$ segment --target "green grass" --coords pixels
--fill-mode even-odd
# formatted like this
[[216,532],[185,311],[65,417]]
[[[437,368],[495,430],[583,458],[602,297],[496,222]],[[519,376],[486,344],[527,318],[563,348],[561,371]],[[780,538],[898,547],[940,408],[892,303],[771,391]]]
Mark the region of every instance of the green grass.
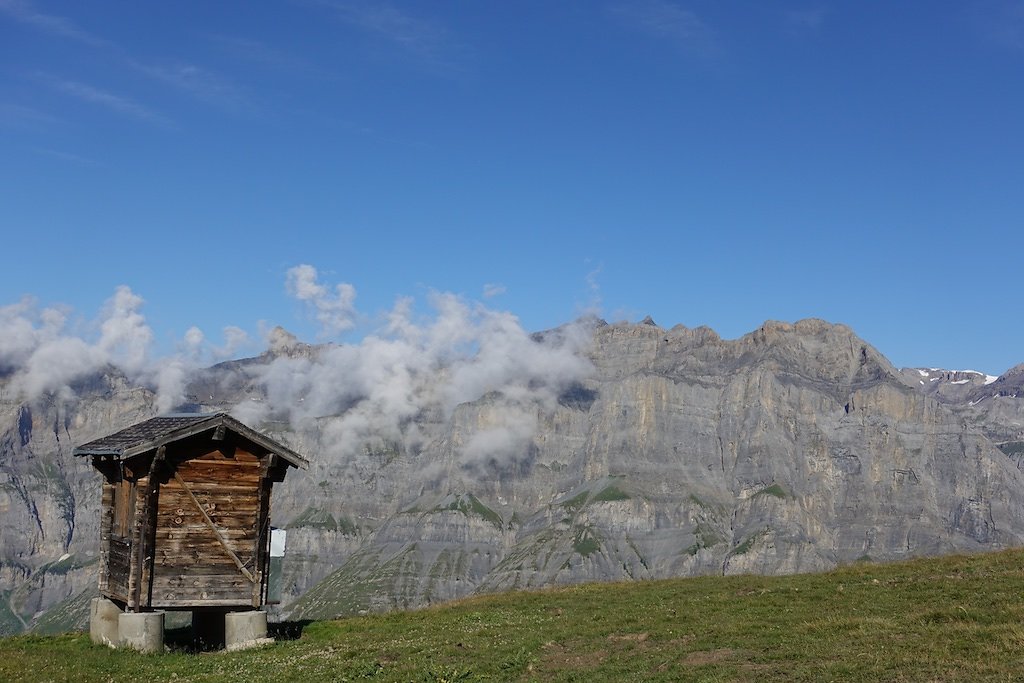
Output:
[[0,591],[0,636],[15,634],[21,632],[24,627],[22,622],[15,613],[11,611],[9,603],[11,591]]
[[339,531],[345,535],[358,535],[359,529],[352,521],[345,517],[335,518],[328,512],[319,508],[308,507],[288,524],[288,528],[315,528],[333,531]]
[[631,499],[631,495],[618,486],[617,481],[619,477],[613,477],[602,480],[598,480],[572,497],[559,503],[564,509],[573,514],[581,510],[588,505],[600,502],[611,502]]
[[617,501],[630,499],[632,497],[627,493],[614,484],[611,484],[606,487],[597,493],[591,498],[591,502]]
[[587,503],[590,497],[590,493],[588,490],[584,490],[571,498],[562,502],[560,506],[573,513],[583,508]]
[[774,484],[759,491],[753,495],[769,495],[784,500],[789,497],[783,488],[777,484]]
[[732,551],[732,554],[737,555],[743,555],[750,551],[754,546],[758,540],[768,533],[768,529],[764,529],[751,535],[748,537]]
[[593,529],[588,526],[577,526],[574,531],[573,542],[573,547],[576,553],[583,557],[599,552],[601,547],[600,542],[600,538]]
[[1024,549],[884,565],[859,563],[825,574],[778,577],[740,576],[583,585],[562,589],[481,597],[418,611],[311,623],[301,628],[301,637],[247,652],[194,655],[179,651],[150,657],[90,645],[86,635],[20,636],[0,640],[0,680],[77,682],[152,680],[200,683],[263,680],[298,681],[754,681],[1018,681],[1024,668]]
[[721,535],[710,525],[704,522],[698,522],[695,529],[695,542],[684,551],[689,555],[694,556],[702,549],[712,547],[727,540]]
[[434,511],[458,511],[468,516],[473,515],[481,518],[490,523],[500,530],[503,526],[502,518],[494,511],[481,502],[474,494],[464,494],[433,510]]
[[82,559],[75,555],[70,555],[58,561],[42,565],[41,570],[49,574],[61,575],[66,574],[70,571],[86,567],[98,563],[99,558],[95,557],[87,559]]
[[32,627],[35,632],[45,634],[54,634],[82,628],[88,628],[91,599],[98,595],[98,590],[92,587],[76,595],[71,596],[49,609]]

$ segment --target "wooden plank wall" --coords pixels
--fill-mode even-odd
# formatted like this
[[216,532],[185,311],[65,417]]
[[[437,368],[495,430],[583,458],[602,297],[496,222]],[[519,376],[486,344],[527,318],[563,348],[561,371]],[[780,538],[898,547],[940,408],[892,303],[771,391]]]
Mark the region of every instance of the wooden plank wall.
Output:
[[218,451],[177,464],[177,472],[219,530],[228,547],[256,579],[254,584],[241,572],[188,494],[173,477],[161,485],[156,518],[155,549],[152,575],[151,606],[155,608],[199,606],[256,605],[260,603],[262,578],[259,548],[259,530],[262,469],[260,459],[239,449],[231,459]]
[[113,533],[114,513],[114,491],[120,484],[104,482],[101,495],[100,542],[101,553],[99,587],[101,594],[124,602],[128,602],[128,588],[132,546],[129,539],[116,537]]
[[259,533],[257,540],[257,566],[264,569],[260,578],[258,606],[268,604],[269,572],[271,491],[273,483],[270,473],[271,465],[274,460],[274,456],[269,456],[262,466],[261,483],[259,490],[259,512],[257,522]]
[[110,535],[113,510],[113,485],[105,481],[102,486],[101,493],[100,542],[99,589],[101,593],[108,592],[110,584]]
[[[148,605],[148,576],[143,575],[146,563],[145,558],[148,547],[146,540],[146,517],[149,510],[148,502],[149,490],[149,477],[138,477],[128,491],[134,494],[128,509],[130,513],[129,522],[129,531],[131,542],[129,550],[130,566],[127,589],[128,599],[127,604],[129,608],[137,610]],[[117,525],[117,512],[115,508],[115,528]]]

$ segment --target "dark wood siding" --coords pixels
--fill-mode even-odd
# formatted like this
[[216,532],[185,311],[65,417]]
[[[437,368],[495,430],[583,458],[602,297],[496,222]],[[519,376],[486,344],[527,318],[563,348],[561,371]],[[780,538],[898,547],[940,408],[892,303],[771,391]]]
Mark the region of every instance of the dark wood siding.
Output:
[[130,535],[119,535],[116,520],[118,499],[136,493],[128,480],[122,480],[119,472],[112,475],[115,481],[106,481],[103,486],[101,501],[102,508],[100,524],[101,538],[101,556],[99,586],[101,594],[124,603],[130,603],[130,576],[132,568],[132,558],[133,544]]
[[[128,608],[137,609],[148,606],[148,563],[146,562],[147,550],[152,547],[148,540],[148,525],[147,514],[150,510],[148,500],[150,492],[149,477],[139,477],[130,489],[135,492],[131,522],[130,557],[130,570],[128,574]],[[115,509],[115,539],[117,522]]]
[[132,545],[127,539],[111,538],[109,544],[108,556],[109,575],[108,584],[104,593],[108,596],[123,602],[127,603],[129,599],[129,591],[128,582],[132,552]]
[[104,480],[101,492],[100,539],[99,591],[102,595],[110,593],[111,565],[111,530],[113,507],[113,495],[114,485]]
[[101,592],[132,610],[216,607],[258,607],[265,603],[269,549],[270,498],[272,483],[282,481],[285,471],[295,463],[269,451],[259,438],[254,440],[221,426],[214,429],[184,433],[180,437],[121,458],[109,451],[93,453],[93,464],[104,476],[101,502],[99,583]]
[[217,451],[177,464],[174,472],[160,488],[156,514],[155,547],[152,576],[151,606],[157,608],[196,606],[256,606],[260,604],[262,576],[259,548],[260,532],[259,525],[263,467],[259,458],[237,449],[229,456]]

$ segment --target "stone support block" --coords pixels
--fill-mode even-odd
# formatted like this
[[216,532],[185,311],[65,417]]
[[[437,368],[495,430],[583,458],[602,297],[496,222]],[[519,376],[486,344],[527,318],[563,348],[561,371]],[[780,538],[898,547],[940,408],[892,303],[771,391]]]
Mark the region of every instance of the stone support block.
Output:
[[119,641],[121,647],[133,649],[145,653],[154,653],[163,652],[164,646],[164,611],[156,612],[124,612],[119,615]]
[[106,645],[115,649],[119,643],[119,617],[122,612],[118,605],[105,597],[96,597],[91,600],[90,607],[90,636],[92,643]]
[[242,649],[272,643],[274,639],[268,638],[267,615],[266,611],[247,611],[245,612],[230,612],[225,617],[225,648],[230,651]]

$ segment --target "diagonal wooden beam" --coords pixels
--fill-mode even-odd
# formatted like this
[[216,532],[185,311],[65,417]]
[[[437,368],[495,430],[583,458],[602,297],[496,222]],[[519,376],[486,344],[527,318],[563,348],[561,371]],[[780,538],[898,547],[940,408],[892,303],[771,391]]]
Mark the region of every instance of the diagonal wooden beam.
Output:
[[186,483],[180,476],[176,470],[173,477],[187,494],[207,524],[211,529],[224,550],[230,557],[245,577],[252,583],[257,583],[257,579],[253,575],[244,565],[238,557],[231,549],[227,540],[222,534],[200,503]]

